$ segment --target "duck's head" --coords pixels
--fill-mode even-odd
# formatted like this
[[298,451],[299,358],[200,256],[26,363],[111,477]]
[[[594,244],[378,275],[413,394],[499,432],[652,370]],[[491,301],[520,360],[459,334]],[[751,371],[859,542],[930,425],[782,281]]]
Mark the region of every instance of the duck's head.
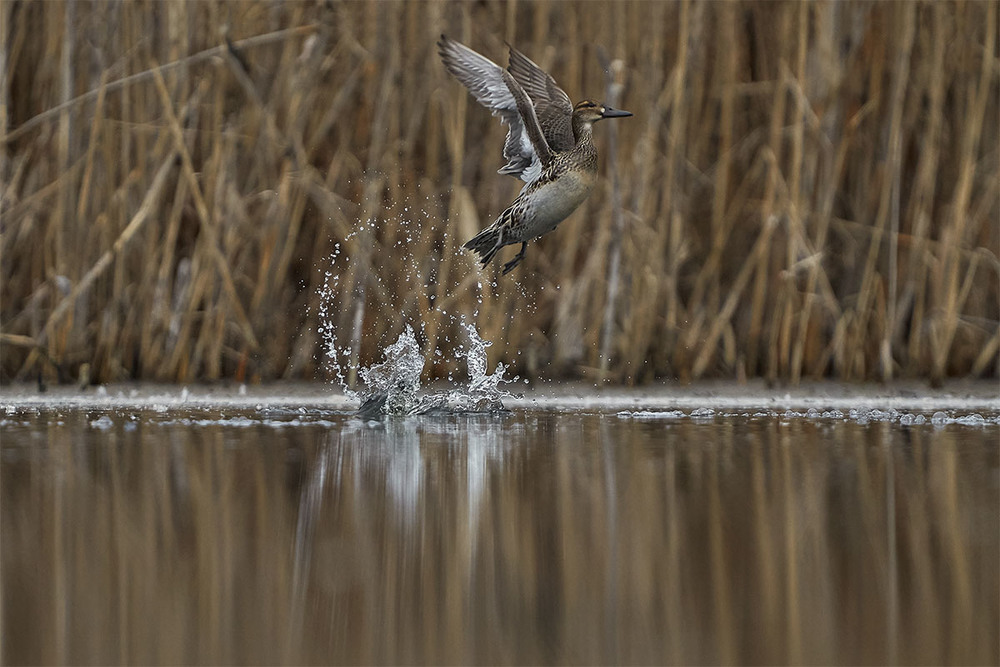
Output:
[[592,123],[602,119],[633,116],[631,112],[615,109],[602,103],[589,100],[583,100],[575,105],[574,110],[574,117],[581,121]]
[[593,124],[598,121],[607,118],[614,118],[632,116],[631,112],[615,109],[602,103],[591,100],[583,100],[575,105],[573,113],[573,124],[575,134],[579,137],[581,132],[585,131],[589,132]]

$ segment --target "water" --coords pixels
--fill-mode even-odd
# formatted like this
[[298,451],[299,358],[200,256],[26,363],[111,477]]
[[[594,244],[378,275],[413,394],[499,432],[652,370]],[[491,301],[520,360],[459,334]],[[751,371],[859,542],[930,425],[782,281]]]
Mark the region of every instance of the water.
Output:
[[385,348],[383,361],[359,369],[364,389],[359,395],[344,386],[345,395],[361,400],[358,415],[364,418],[377,418],[385,415],[398,416],[431,414],[486,413],[504,412],[502,399],[513,396],[503,389],[505,367],[500,363],[494,373],[488,375],[486,348],[492,344],[480,337],[474,326],[465,323],[464,327],[468,341],[458,352],[467,359],[468,383],[455,385],[447,391],[422,391],[421,380],[425,358],[411,328],[408,324],[395,343]]
[[[322,342],[324,367],[346,397],[358,400],[363,417],[419,415],[434,413],[498,413],[504,410],[503,399],[512,396],[505,387],[519,379],[505,377],[507,367],[501,362],[490,374],[486,349],[493,344],[482,337],[476,327],[484,287],[481,280],[464,281],[456,290],[470,290],[474,297],[470,310],[447,308],[427,290],[425,308],[415,308],[412,289],[398,289],[397,282],[428,288],[435,278],[427,274],[423,256],[413,254],[411,233],[407,231],[393,244],[391,255],[378,253],[365,257],[361,263],[374,262],[378,265],[361,272],[365,277],[353,284],[353,297],[348,304],[342,302],[345,284],[359,260],[348,257],[339,242],[324,264],[324,283],[318,287],[318,334]],[[423,207],[404,207],[402,215],[388,220],[370,219],[359,223],[358,228],[346,237],[345,244],[359,235],[395,228],[428,227],[436,223]],[[431,391],[421,385],[425,362],[432,359],[448,370],[465,365],[468,377],[456,379],[454,370],[447,371],[448,387],[444,390]],[[370,282],[379,286],[386,308],[367,312],[365,294]],[[379,350],[382,360],[366,363],[361,360],[363,346]],[[390,257],[399,274],[379,264]],[[376,326],[364,326],[366,314],[378,320]],[[526,309],[534,308],[521,287]],[[451,249],[457,258],[466,252],[457,246]],[[391,336],[399,332],[393,343]]]
[[967,409],[964,397],[855,399],[843,396],[744,399],[683,389],[662,395],[575,393],[504,400],[510,412],[359,419],[352,414],[357,402],[333,397],[188,390],[111,392],[98,397],[0,396],[2,559],[2,659],[4,663],[660,663],[998,663],[1000,428],[993,398]]

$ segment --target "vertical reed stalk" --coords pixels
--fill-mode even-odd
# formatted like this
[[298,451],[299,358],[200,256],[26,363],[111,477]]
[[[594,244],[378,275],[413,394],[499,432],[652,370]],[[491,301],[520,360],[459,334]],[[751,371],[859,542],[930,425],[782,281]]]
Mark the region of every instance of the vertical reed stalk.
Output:
[[[616,306],[618,302],[621,265],[622,241],[626,231],[621,208],[622,203],[617,162],[617,127],[613,122],[608,131],[607,145],[610,155],[607,163],[610,175],[612,198],[612,232],[609,252],[608,281],[601,336],[600,371],[603,380],[609,368]],[[624,85],[621,80],[624,64],[619,60],[610,63],[602,50],[602,66],[605,71],[606,87],[606,104],[614,108],[618,108],[620,95]]]

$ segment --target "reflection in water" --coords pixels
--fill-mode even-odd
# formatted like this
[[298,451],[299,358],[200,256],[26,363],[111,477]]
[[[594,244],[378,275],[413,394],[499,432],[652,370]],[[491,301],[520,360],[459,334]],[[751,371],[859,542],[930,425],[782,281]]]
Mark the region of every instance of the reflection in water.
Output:
[[552,663],[888,663],[998,663],[998,427],[941,426],[798,419],[635,420],[596,414],[519,413],[505,417],[431,417],[365,422],[342,415],[324,415],[325,425],[280,426],[248,414],[205,422],[148,413],[25,413],[7,418],[2,428],[2,656],[4,663]]

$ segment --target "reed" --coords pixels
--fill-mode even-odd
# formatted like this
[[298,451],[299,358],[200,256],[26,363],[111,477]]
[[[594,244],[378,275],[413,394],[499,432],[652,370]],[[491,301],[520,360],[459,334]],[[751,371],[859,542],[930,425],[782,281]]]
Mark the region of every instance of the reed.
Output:
[[[3,3],[0,8],[0,252],[0,380],[72,381],[87,367],[91,381],[327,378],[319,329],[320,291],[329,270],[338,275],[330,295],[336,329],[358,364],[373,361],[407,322],[420,329],[431,377],[462,370],[432,352],[460,343],[459,316],[474,321],[498,360],[527,377],[585,377],[627,383],[712,376],[794,383],[805,377],[887,381],[896,378],[996,377],[1000,371],[1000,76],[996,2],[643,3],[294,3],[166,2]],[[636,117],[618,125],[614,139],[598,127],[605,179],[582,209],[532,248],[522,269],[501,280],[492,266],[481,273],[460,245],[502,210],[519,185],[496,175],[504,131],[439,64],[433,42],[443,31],[502,62],[506,38],[549,70],[575,99],[598,96],[610,84],[597,53],[614,65],[613,89]]]

